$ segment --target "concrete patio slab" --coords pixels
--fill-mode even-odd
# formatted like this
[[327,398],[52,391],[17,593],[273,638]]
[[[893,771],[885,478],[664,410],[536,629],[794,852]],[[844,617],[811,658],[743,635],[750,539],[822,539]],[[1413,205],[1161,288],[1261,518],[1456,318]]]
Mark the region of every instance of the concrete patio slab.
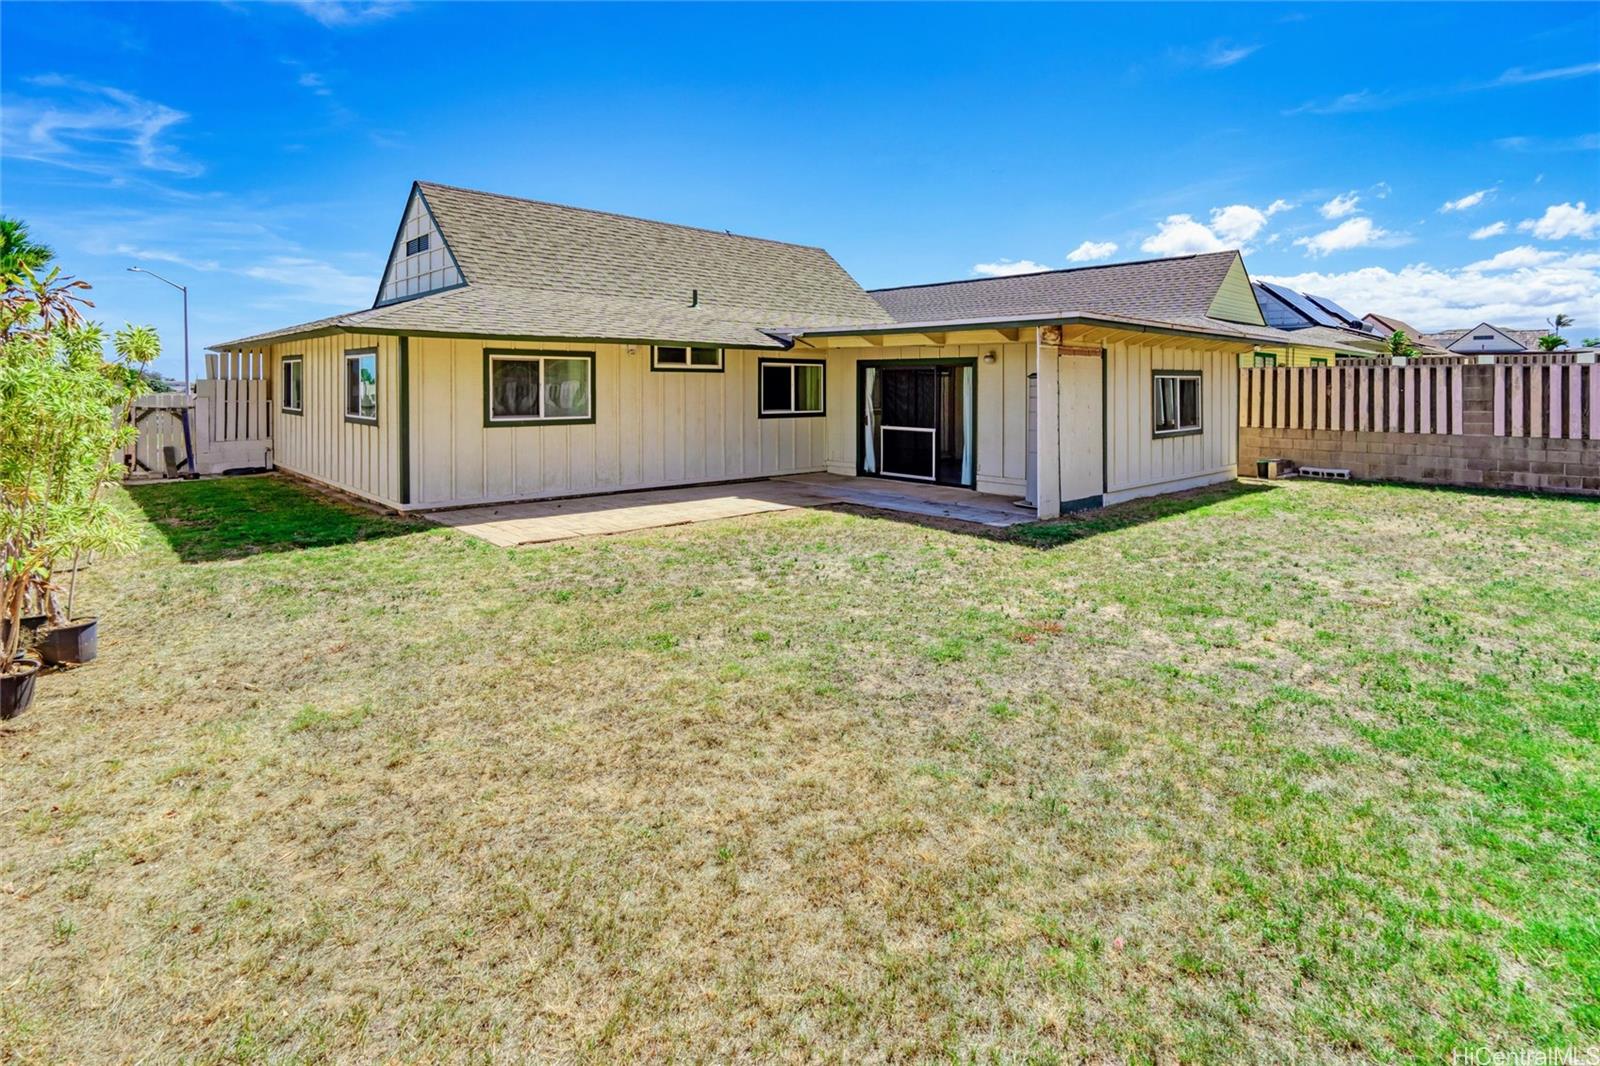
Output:
[[755,481],[482,506],[423,513],[423,517],[504,547],[626,532],[808,507],[848,504],[1001,528],[1032,520],[1032,511],[1016,507],[1009,498],[976,493],[969,490],[821,474],[812,474]]

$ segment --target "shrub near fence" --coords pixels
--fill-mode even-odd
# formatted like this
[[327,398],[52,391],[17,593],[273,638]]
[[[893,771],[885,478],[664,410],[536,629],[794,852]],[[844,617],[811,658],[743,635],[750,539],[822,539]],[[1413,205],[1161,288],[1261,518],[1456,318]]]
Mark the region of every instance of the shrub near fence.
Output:
[[1258,458],[1286,458],[1300,465],[1346,468],[1357,478],[1381,479],[1591,493],[1600,492],[1600,366],[1560,356],[1504,356],[1492,364],[1459,362],[1296,368],[1253,368],[1240,370],[1240,472],[1253,475]]

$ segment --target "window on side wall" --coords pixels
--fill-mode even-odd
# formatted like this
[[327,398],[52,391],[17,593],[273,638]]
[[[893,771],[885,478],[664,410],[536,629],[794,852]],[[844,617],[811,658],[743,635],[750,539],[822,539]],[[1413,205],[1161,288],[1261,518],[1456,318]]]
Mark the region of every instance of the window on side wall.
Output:
[[491,350],[485,352],[485,426],[589,423],[594,421],[593,379],[594,375],[594,356],[592,352],[542,352]]
[[350,421],[372,424],[376,424],[378,419],[378,365],[376,349],[351,350],[345,353],[345,381],[346,395],[345,418]]
[[1313,367],[1325,367],[1330,365],[1329,360],[1325,357],[1320,357],[1314,356],[1310,358],[1310,365]]
[[1199,371],[1155,371],[1153,378],[1153,432],[1156,437],[1181,435],[1201,432],[1201,377]]
[[759,366],[759,413],[761,417],[789,417],[823,415],[824,411],[825,364],[819,361],[793,361],[761,360]]
[[1278,356],[1274,353],[1257,352],[1254,356],[1253,366],[1258,367],[1276,367]]
[[298,414],[303,413],[303,356],[284,356],[281,363],[281,386],[280,409],[283,413]]
[[657,345],[652,347],[652,370],[716,371],[724,370],[724,349],[714,347]]

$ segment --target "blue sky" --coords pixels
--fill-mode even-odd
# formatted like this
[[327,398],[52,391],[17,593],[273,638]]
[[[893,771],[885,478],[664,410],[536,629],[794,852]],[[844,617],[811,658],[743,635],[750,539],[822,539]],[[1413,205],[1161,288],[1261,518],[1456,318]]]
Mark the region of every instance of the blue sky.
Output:
[[176,371],[181,339],[176,293],[124,269],[138,263],[191,285],[194,346],[370,304],[411,179],[418,178],[824,246],[866,287],[1241,246],[1251,272],[1331,295],[1359,313],[1380,309],[1428,329],[1493,322],[1531,328],[1559,310],[1579,319],[1568,338],[1600,334],[1600,6],[1592,4],[1043,6],[574,6],[270,3],[36,6],[6,3],[0,39],[0,204],[56,247],[67,269],[93,282],[102,319],[154,322],[168,342],[162,368]]

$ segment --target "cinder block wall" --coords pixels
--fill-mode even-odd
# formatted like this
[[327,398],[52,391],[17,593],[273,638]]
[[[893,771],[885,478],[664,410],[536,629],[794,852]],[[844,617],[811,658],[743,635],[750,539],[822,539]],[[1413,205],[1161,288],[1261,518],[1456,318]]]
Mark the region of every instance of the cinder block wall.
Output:
[[1255,476],[1258,459],[1277,458],[1292,460],[1296,465],[1347,468],[1356,479],[1384,480],[1600,495],[1600,440],[1494,437],[1492,379],[1488,367],[1467,367],[1463,382],[1463,435],[1445,435],[1260,428],[1239,429],[1239,471],[1242,476]]

